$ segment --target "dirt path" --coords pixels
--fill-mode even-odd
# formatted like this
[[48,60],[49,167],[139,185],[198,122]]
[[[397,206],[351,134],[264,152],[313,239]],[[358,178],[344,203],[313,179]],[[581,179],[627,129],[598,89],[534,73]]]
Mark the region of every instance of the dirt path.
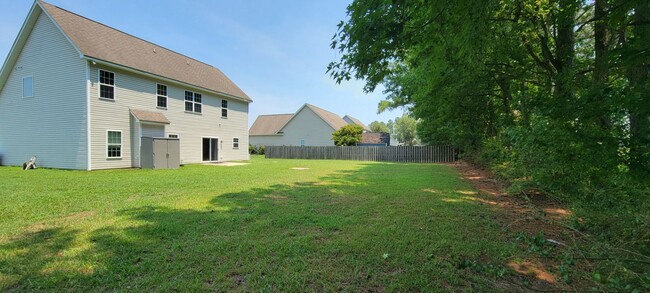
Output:
[[[572,280],[570,284],[564,281],[561,271],[562,262],[560,257],[565,249],[573,244],[584,235],[565,224],[573,215],[571,211],[557,202],[539,194],[522,194],[518,196],[510,195],[505,192],[506,186],[497,180],[488,172],[464,162],[450,164],[461,174],[463,179],[468,181],[480,192],[475,200],[489,207],[497,212],[495,218],[502,228],[502,235],[506,241],[515,241],[521,244],[522,250],[522,255],[514,256],[504,264],[520,275],[503,281],[511,283],[513,291],[578,291],[588,285],[581,282]],[[586,263],[580,263],[581,268],[585,268]]]

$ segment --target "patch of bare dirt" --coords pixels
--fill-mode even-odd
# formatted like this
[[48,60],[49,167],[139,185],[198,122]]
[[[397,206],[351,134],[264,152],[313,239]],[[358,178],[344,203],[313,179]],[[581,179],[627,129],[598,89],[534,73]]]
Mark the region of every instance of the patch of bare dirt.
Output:
[[93,211],[84,211],[80,212],[71,214],[55,219],[47,221],[39,222],[30,225],[26,227],[26,231],[31,232],[38,232],[50,228],[58,226],[67,226],[84,219],[91,217],[95,214]]
[[[502,236],[509,241],[513,240],[514,236],[523,234],[529,237],[543,235],[543,243],[554,248],[551,256],[543,257],[531,252],[526,253],[522,256],[514,256],[504,265],[510,268],[521,277],[506,281],[518,286],[520,290],[541,291],[560,291],[575,290],[582,285],[588,286],[574,281],[570,286],[562,281],[562,277],[558,275],[560,263],[559,256],[566,244],[572,243],[584,235],[565,224],[571,217],[573,213],[560,203],[540,193],[532,192],[527,192],[520,195],[510,195],[505,190],[507,185],[494,179],[493,175],[489,172],[471,165],[465,162],[459,162],[451,165],[461,174],[463,179],[469,182],[479,193],[468,198],[492,209],[497,212],[494,219],[502,228]],[[524,241],[520,244],[527,250],[530,244]],[[521,282],[526,278],[531,281],[526,284]],[[581,266],[590,266],[586,263]]]

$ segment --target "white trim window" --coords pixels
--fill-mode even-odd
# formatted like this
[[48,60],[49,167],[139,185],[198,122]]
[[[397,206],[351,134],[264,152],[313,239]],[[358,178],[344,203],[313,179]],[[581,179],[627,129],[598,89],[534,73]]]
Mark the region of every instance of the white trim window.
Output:
[[202,111],[202,95],[199,93],[197,93],[189,91],[185,91],[185,111],[188,112],[201,113]]
[[99,69],[99,86],[100,84],[99,93],[99,98],[114,100],[115,98],[115,73]]
[[227,118],[228,116],[228,101],[224,99],[222,99],[221,108],[221,117],[223,118]]
[[169,138],[173,138],[178,139],[179,137],[179,135],[175,133],[168,133],[167,137]]
[[25,98],[33,97],[34,93],[33,86],[33,77],[31,76],[26,76],[28,77],[23,77],[22,82],[22,97]]
[[111,130],[107,130],[107,158],[121,158],[122,142],[122,131]]
[[239,147],[239,138],[233,138],[233,149],[238,149]]
[[157,82],[156,86],[157,90],[157,107],[166,109],[167,107],[168,96],[167,91],[167,86],[163,84],[158,84]]

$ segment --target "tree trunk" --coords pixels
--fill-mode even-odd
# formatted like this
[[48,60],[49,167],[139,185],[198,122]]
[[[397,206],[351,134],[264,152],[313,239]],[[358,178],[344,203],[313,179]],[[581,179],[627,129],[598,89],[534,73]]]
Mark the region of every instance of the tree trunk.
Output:
[[608,42],[607,17],[606,18],[607,0],[595,0],[594,17],[596,20],[594,27],[594,47],[595,51],[594,70],[594,84],[598,87],[602,88],[608,82],[609,68],[608,60],[609,56],[609,51],[607,46]]
[[647,0],[637,0],[635,4],[633,23],[635,24],[633,28],[633,37],[630,41],[635,56],[634,61],[628,71],[628,76],[632,92],[632,102],[629,109],[630,113],[630,169],[633,173],[642,175],[650,173],[650,98],[649,73],[650,65],[643,56],[649,48],[650,38],[650,4]]
[[557,74],[555,82],[555,97],[569,102],[573,94],[572,84],[573,82],[573,64],[575,56],[575,35],[574,31],[575,23],[575,19],[578,3],[574,0],[559,0],[559,5],[560,9],[557,15],[556,60],[556,64]]
[[[609,19],[607,11],[609,7],[608,0],[595,0],[594,5],[594,18],[596,20],[594,24],[594,49],[595,53],[594,64],[593,79],[594,99],[597,104],[601,105],[602,101],[607,93],[609,86],[608,79],[609,81],[609,29]],[[604,114],[598,118],[598,123],[602,129],[606,131],[611,128],[611,120],[608,114]]]

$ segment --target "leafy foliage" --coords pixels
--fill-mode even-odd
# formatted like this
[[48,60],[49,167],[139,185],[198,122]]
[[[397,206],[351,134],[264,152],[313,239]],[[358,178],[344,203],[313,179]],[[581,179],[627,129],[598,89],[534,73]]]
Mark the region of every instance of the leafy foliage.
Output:
[[353,146],[360,142],[363,130],[362,126],[354,125],[350,124],[342,127],[336,131],[332,133],[332,139],[337,146]]
[[386,123],[381,121],[374,121],[370,123],[369,126],[371,132],[377,132],[390,133],[390,131]]
[[[591,224],[591,231],[630,245],[642,254],[650,254],[647,244],[650,227],[646,217],[650,199],[650,76],[650,9],[647,0],[597,0],[593,1],[559,0],[424,1],[356,0],[348,8],[348,19],[340,24],[331,46],[341,54],[341,59],[330,64],[328,70],[336,81],[353,78],[366,79],[366,91],[372,91],[380,84],[384,84],[386,99],[379,104],[379,111],[405,106],[420,123],[416,131],[423,143],[450,144],[464,151],[465,158],[477,160],[514,183],[513,190],[533,188],[569,202],[587,212],[580,215]],[[613,224],[606,218],[620,218],[623,226],[611,231],[602,228]]]
[[405,114],[401,117],[395,118],[395,135],[397,140],[401,143],[407,145],[415,145],[417,141],[416,129],[417,125],[417,121],[412,117]]

